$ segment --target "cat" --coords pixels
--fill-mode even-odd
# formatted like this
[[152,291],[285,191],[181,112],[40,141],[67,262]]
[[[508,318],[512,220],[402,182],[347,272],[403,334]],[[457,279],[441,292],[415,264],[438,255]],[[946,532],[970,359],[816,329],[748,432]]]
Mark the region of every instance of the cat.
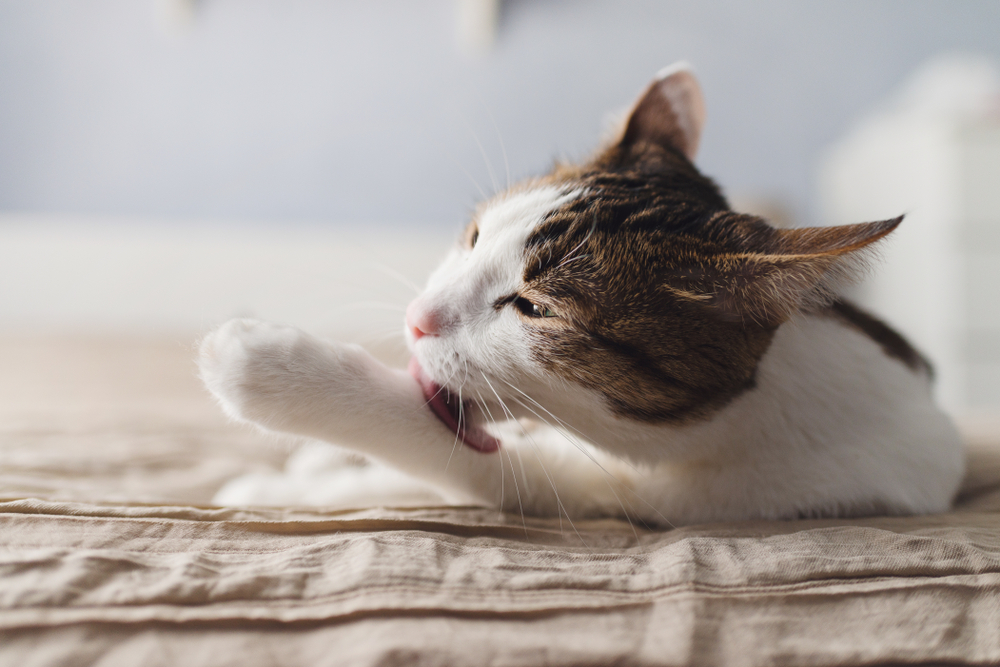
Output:
[[406,311],[405,331],[412,358],[408,371],[387,368],[358,346],[322,340],[291,327],[244,319],[230,321],[203,338],[199,360],[202,380],[230,417],[269,430],[333,442],[432,486],[449,502],[489,506],[514,513],[575,518],[620,517],[658,527],[702,522],[940,512],[948,509],[963,474],[964,450],[953,424],[932,400],[930,365],[900,334],[836,295],[837,287],[864,267],[874,245],[897,228],[903,218],[828,228],[778,229],[757,217],[732,211],[717,185],[693,165],[706,114],[701,88],[688,66],[680,64],[661,71],[635,103],[614,139],[581,165],[557,164],[550,174],[521,183],[479,205],[463,236]]

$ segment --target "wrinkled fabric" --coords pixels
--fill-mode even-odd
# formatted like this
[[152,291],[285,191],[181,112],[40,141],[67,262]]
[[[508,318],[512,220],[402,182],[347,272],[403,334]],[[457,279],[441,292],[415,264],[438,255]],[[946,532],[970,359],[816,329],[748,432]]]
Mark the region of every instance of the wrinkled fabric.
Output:
[[[212,492],[233,475],[280,466],[284,450],[259,436],[224,423],[192,377],[188,347],[138,341],[64,341],[0,343],[0,363],[28,368],[24,355],[61,361],[57,372],[79,384],[81,391],[13,388],[8,374],[0,385],[0,665],[240,664],[375,665],[671,665],[830,665],[945,662],[1000,663],[1000,448],[984,441],[976,448],[960,501],[952,512],[933,516],[713,524],[657,531],[619,521],[568,522],[507,516],[479,508],[225,509],[208,506]],[[84,391],[96,368],[100,368],[101,390]]]

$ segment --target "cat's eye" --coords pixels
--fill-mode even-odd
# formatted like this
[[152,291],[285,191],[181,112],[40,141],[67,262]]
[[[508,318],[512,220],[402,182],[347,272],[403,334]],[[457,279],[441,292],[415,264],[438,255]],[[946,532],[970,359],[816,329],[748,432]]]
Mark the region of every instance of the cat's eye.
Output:
[[469,243],[470,249],[475,247],[479,237],[479,232],[478,227],[474,228],[470,237]]
[[535,316],[547,318],[552,317],[557,317],[557,315],[554,311],[547,307],[543,306],[533,305],[533,311]]
[[546,306],[535,304],[522,297],[519,297],[514,300],[514,304],[523,315],[534,318],[551,318],[558,317],[558,313]]

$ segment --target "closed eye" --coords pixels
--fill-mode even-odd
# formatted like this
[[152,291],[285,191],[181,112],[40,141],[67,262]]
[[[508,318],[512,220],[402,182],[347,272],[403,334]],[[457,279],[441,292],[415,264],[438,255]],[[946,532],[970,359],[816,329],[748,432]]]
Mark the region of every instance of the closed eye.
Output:
[[525,317],[538,318],[549,318],[558,317],[558,313],[546,306],[536,304],[522,297],[518,297],[513,300],[514,305]]

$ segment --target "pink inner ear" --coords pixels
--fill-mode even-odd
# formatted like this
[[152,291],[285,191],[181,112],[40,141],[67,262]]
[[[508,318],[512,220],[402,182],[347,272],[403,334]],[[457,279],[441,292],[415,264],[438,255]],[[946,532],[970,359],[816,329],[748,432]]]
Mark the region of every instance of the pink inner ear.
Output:
[[666,68],[666,76],[657,76],[660,80],[657,86],[660,92],[667,100],[675,116],[685,144],[682,150],[689,159],[693,160],[696,155],[706,117],[706,109],[700,85],[694,75],[687,67],[685,62]]
[[705,106],[700,86],[686,63],[678,63],[662,70],[636,103],[630,115],[622,141],[622,145],[632,145],[644,142],[671,146],[679,150],[692,160],[696,155],[706,115]]

